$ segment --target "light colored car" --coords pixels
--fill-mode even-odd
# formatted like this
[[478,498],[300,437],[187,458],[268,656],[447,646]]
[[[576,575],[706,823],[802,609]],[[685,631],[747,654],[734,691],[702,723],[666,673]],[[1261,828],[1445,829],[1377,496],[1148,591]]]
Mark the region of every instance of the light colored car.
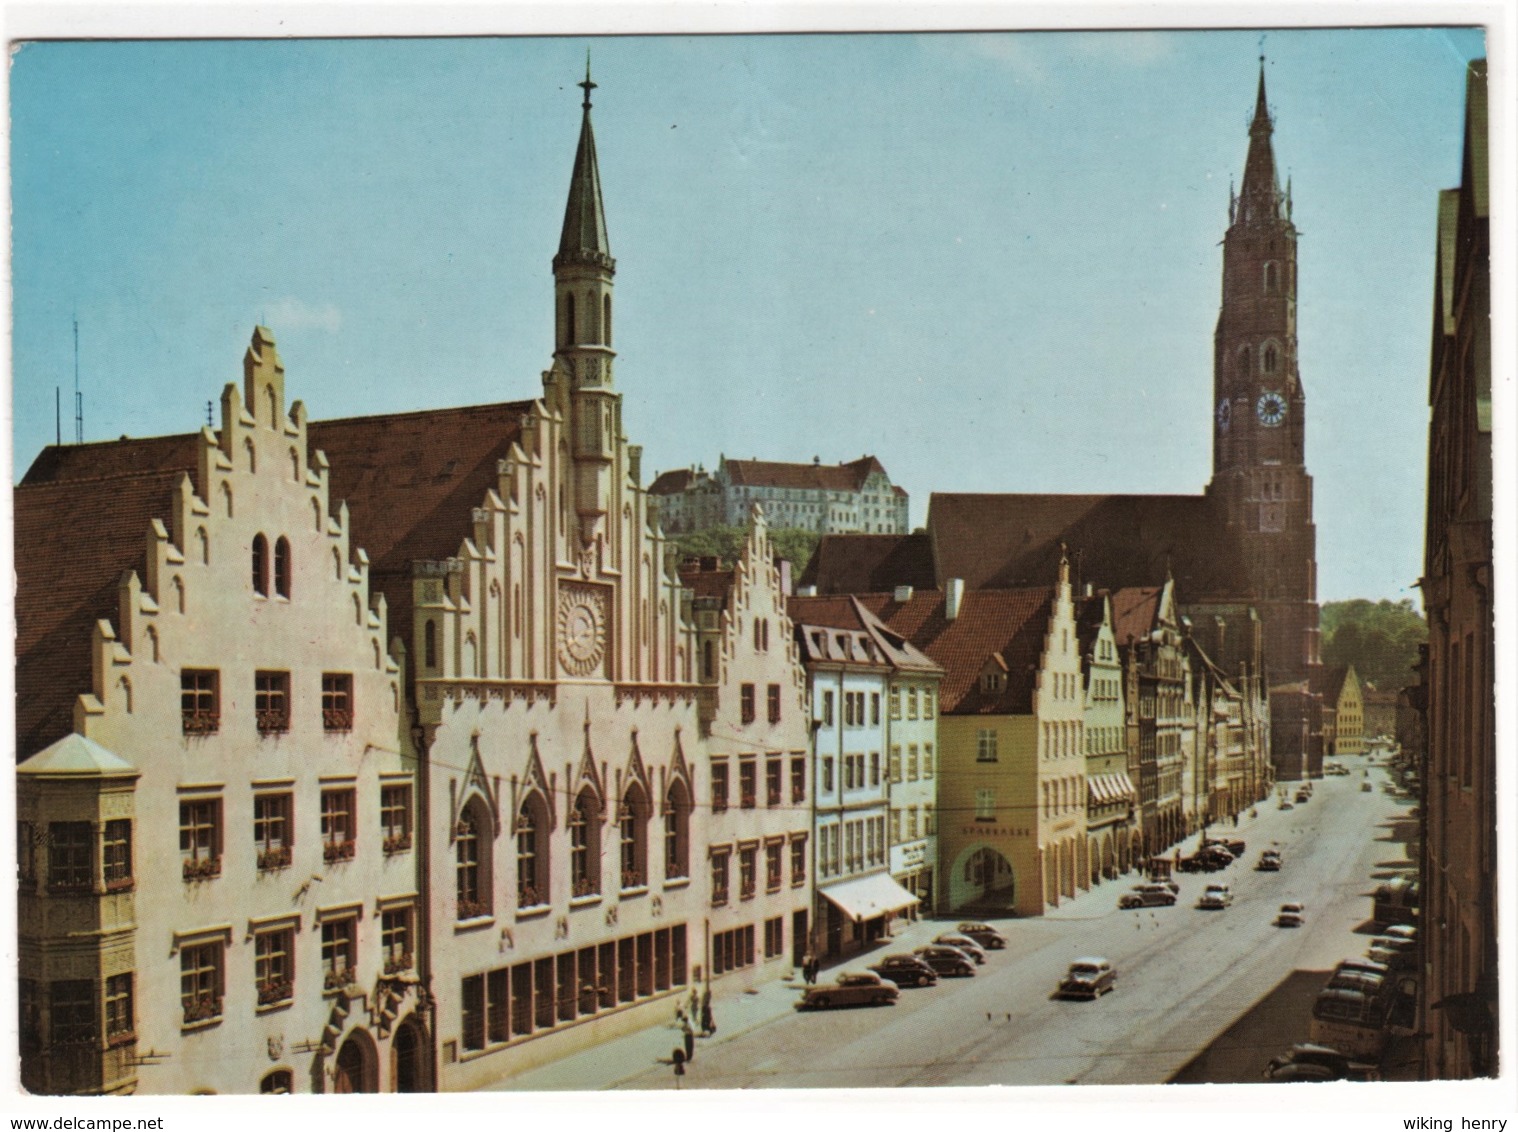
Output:
[[838,1006],[870,1005],[874,1006],[896,1004],[899,992],[895,984],[885,981],[873,971],[841,973],[834,984],[809,987],[795,1004],[796,1010],[821,1009]]
[[1299,927],[1305,925],[1305,906],[1298,902],[1289,902],[1281,905],[1274,924],[1279,927]]
[[1261,856],[1255,867],[1257,871],[1280,871],[1283,861],[1280,852],[1275,850],[1266,850]]
[[1177,902],[1177,895],[1167,887],[1159,884],[1136,885],[1133,890],[1120,896],[1118,903],[1119,908],[1124,909],[1159,906],[1172,906]]
[[1057,996],[1063,998],[1072,997],[1094,999],[1115,988],[1115,970],[1107,959],[1100,957],[1082,957],[1072,963],[1057,989]]
[[1284,811],[1291,810],[1294,808],[1292,803],[1283,798],[1278,805],[1278,810]]
[[1209,884],[1204,891],[1197,904],[1198,909],[1219,910],[1224,909],[1231,905],[1233,899],[1230,887],[1225,884]]
[[1417,937],[1417,929],[1414,925],[1402,924],[1395,924],[1385,928],[1381,934],[1388,938],[1404,939],[1415,944]]
[[986,952],[975,940],[965,934],[957,933],[944,933],[936,937],[932,942],[936,945],[954,947],[971,957],[978,966],[985,963],[987,957]]
[[970,938],[986,950],[997,950],[1004,949],[1008,942],[1007,938],[1003,933],[987,924],[978,922],[963,922],[958,925],[957,932]]

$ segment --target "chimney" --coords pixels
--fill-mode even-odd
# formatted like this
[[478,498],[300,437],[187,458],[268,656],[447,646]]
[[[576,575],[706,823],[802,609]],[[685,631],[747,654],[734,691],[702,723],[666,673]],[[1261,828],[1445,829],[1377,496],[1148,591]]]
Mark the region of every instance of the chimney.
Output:
[[914,591],[913,587],[909,585],[901,585],[894,588],[894,601],[898,603],[904,603],[908,602],[912,599]]
[[802,597],[813,597],[817,596],[817,590],[815,585],[800,586],[795,596]]
[[1089,598],[1094,596],[1093,583],[1087,582],[1084,586],[1084,597]]
[[963,578],[950,578],[947,582],[945,593],[945,619],[951,621],[957,618],[963,598],[964,584]]

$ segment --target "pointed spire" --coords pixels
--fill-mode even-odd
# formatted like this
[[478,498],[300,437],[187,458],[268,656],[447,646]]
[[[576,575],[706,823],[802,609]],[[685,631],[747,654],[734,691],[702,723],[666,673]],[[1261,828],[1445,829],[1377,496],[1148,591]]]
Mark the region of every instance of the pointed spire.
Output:
[[555,267],[572,262],[588,263],[610,269],[614,265],[609,253],[594,137],[591,122],[591,91],[598,86],[591,80],[589,55],[587,51],[586,79],[578,84],[584,91],[582,126],[575,159],[558,254],[555,258]]
[[1263,54],[1260,58],[1260,66],[1255,113],[1250,126],[1250,140],[1244,173],[1233,222],[1249,227],[1278,223],[1283,219],[1283,199],[1279,185],[1271,140],[1273,125],[1267,105],[1264,68],[1265,60]]

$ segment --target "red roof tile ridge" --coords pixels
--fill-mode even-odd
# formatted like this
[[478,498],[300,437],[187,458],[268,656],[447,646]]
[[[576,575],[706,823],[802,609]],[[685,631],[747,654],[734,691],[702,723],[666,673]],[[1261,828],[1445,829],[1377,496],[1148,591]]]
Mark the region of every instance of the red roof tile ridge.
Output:
[[542,399],[535,398],[515,401],[491,402],[399,411],[389,413],[365,414],[343,417],[312,419],[310,424],[321,426],[362,422],[372,422],[420,417],[435,417],[447,414],[461,414],[489,410],[512,410],[525,413],[532,410]]

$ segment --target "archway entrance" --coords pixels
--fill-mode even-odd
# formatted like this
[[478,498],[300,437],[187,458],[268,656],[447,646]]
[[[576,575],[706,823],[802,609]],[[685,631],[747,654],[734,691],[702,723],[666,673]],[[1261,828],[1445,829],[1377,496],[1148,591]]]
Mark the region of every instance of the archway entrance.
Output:
[[1015,904],[1015,875],[1008,858],[990,846],[977,846],[961,851],[949,877],[949,906],[956,912],[975,912],[984,916],[1003,916],[1012,914]]
[[394,1091],[405,1093],[431,1091],[428,1081],[425,1038],[421,1027],[413,1015],[404,1020],[396,1029],[392,1042],[391,1060],[392,1064],[391,1080]]
[[375,1058],[371,1043],[361,1033],[354,1033],[340,1048],[336,1056],[333,1093],[365,1093],[377,1091]]

